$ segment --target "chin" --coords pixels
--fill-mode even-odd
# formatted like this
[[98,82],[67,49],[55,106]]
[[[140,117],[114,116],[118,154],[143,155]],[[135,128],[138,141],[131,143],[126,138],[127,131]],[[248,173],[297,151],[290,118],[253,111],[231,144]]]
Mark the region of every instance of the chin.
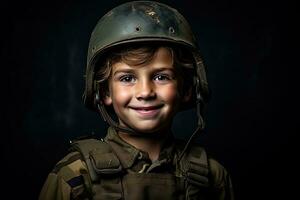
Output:
[[161,132],[165,130],[167,126],[156,125],[143,124],[139,124],[139,126],[132,126],[133,129],[138,132],[148,134],[152,134],[157,132]]

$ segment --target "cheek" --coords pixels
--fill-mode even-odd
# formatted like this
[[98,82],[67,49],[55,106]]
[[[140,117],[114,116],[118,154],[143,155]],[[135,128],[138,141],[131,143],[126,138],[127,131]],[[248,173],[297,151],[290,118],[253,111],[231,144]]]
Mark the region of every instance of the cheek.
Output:
[[112,88],[112,96],[113,104],[123,104],[127,103],[130,100],[131,96],[131,90],[129,88],[123,87],[117,87],[117,86]]
[[165,87],[164,87],[159,90],[160,96],[163,97],[164,100],[170,103],[176,103],[179,98],[179,94],[177,88],[177,86],[175,85],[170,85]]

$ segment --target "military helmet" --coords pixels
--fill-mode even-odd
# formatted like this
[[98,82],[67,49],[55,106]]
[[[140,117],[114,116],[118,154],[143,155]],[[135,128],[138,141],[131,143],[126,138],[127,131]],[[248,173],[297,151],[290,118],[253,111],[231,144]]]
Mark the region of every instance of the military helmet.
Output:
[[[207,102],[209,93],[205,70],[198,48],[196,39],[187,20],[175,9],[167,5],[153,1],[132,1],[120,5],[112,9],[101,18],[95,26],[90,38],[87,57],[86,78],[86,82],[84,96],[84,102],[87,107],[91,109],[96,109],[100,110],[103,117],[106,121],[108,116],[103,105],[99,101],[99,95],[97,98],[97,88],[95,82],[95,66],[101,55],[110,50],[111,48],[125,44],[143,42],[151,42],[155,41],[171,43],[186,48],[190,51],[194,58],[195,77],[193,77],[195,86],[195,96],[198,107],[199,113],[198,117],[200,117],[200,107]],[[203,125],[203,121],[198,123]]]

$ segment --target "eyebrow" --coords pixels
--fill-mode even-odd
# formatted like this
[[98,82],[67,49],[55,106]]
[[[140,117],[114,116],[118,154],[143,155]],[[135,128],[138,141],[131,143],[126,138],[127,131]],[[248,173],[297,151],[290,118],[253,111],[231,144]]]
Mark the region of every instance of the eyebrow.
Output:
[[119,73],[132,73],[135,71],[133,69],[125,68],[127,69],[121,69],[117,70],[113,73],[113,77],[114,76]]
[[[173,67],[160,67],[158,68],[154,68],[154,69],[150,71],[154,72],[153,71],[155,72],[168,71],[170,71],[175,72],[175,68]],[[113,76],[114,76],[119,73],[134,73],[135,69],[129,68],[123,68],[125,69],[120,69],[115,71],[113,74]]]

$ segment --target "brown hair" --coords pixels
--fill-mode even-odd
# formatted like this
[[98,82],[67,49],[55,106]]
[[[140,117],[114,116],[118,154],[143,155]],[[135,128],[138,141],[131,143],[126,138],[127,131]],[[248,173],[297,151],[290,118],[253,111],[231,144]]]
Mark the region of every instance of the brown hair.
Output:
[[111,75],[113,63],[114,64],[121,61],[131,66],[141,66],[146,65],[151,62],[157,52],[159,48],[164,47],[169,51],[173,58],[174,67],[176,72],[176,75],[183,84],[181,84],[183,89],[191,87],[193,82],[192,78],[193,70],[193,65],[194,61],[192,55],[185,49],[181,48],[177,46],[152,44],[142,45],[144,44],[138,44],[132,45],[128,46],[122,46],[114,49],[104,55],[105,59],[97,63],[96,67],[95,80],[101,84],[102,89],[107,90],[108,82]]

